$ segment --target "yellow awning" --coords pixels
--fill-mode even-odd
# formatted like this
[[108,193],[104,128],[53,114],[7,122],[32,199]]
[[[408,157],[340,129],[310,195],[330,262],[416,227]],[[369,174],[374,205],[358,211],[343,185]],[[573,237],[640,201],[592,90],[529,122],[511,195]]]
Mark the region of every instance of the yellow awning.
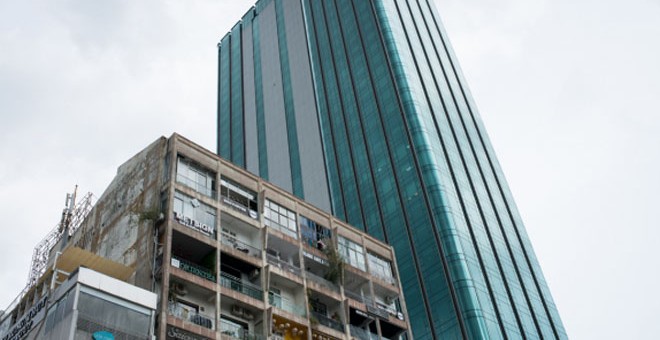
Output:
[[79,267],[82,266],[123,281],[125,281],[133,274],[134,269],[98,255],[77,247],[69,247],[57,258],[56,268],[67,273],[71,273]]

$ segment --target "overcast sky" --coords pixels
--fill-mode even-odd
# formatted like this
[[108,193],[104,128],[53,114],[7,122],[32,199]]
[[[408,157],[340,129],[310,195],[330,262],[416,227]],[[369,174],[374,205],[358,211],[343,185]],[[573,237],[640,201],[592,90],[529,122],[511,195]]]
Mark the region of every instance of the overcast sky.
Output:
[[[524,219],[529,234],[569,336],[574,339],[636,339],[658,337],[660,296],[660,229],[655,213],[660,210],[660,114],[657,103],[660,92],[660,4],[658,0],[601,1],[579,0],[436,0],[437,6]],[[160,136],[177,132],[210,149],[215,150],[217,68],[217,42],[251,5],[253,1],[190,0],[100,1],[78,0],[0,1],[0,213],[2,220],[0,246],[0,310],[6,307],[25,285],[33,248],[59,220],[65,196],[78,183],[81,194],[90,191],[99,197],[113,177],[119,165]]]

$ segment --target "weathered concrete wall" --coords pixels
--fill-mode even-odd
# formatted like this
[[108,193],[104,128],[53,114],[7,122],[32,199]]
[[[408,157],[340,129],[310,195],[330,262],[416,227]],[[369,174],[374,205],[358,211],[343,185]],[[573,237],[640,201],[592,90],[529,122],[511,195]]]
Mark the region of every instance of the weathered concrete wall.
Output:
[[[116,176],[99,199],[81,226],[68,242],[79,247],[127,266],[133,267],[136,271],[128,282],[143,288],[151,289],[151,267],[153,252],[154,217],[153,212],[160,212],[160,188],[163,182],[165,156],[167,149],[167,138],[161,137],[146,148],[119,167]],[[145,219],[151,213],[151,218]]]

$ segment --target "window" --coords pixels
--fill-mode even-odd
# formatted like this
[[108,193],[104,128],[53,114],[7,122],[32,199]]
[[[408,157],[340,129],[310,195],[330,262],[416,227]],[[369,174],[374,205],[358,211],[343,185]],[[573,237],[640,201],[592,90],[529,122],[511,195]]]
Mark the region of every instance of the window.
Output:
[[340,254],[345,261],[349,264],[361,270],[366,271],[365,261],[364,250],[362,246],[356,243],[341,236],[338,236],[338,248]]
[[215,208],[209,206],[197,200],[179,192],[175,192],[173,211],[174,210],[174,218],[180,223],[205,234],[212,237],[215,235],[216,227],[216,213]]
[[267,199],[266,198],[264,205],[264,214],[265,224],[268,226],[278,230],[292,237],[297,239],[297,235],[296,218],[295,213]]
[[300,226],[302,239],[307,243],[310,247],[315,248],[322,250],[328,245],[327,241],[331,239],[331,231],[325,227],[303,216],[300,216]]
[[215,186],[216,188],[215,179],[215,174],[212,172],[204,169],[199,165],[179,155],[177,162],[177,174],[176,178],[177,182],[181,183],[191,188],[204,195],[214,198],[216,197]]
[[392,270],[391,262],[377,255],[368,252],[369,270],[371,274],[393,284],[395,283]]
[[103,325],[106,330],[113,332],[120,329],[122,332],[134,335],[138,338],[146,338],[150,328],[151,313],[148,309],[126,300],[120,299],[105,293],[88,289],[81,289],[78,299],[78,319],[75,339],[90,339],[93,332],[89,327],[91,325]]
[[47,313],[45,325],[45,332],[47,335],[50,331],[52,329],[73,310],[73,307],[75,291],[71,290],[64,294],[60,300],[55,303],[51,305]]
[[221,180],[221,201],[225,204],[249,216],[254,219],[258,219],[258,213],[257,194],[228,179],[223,177]]

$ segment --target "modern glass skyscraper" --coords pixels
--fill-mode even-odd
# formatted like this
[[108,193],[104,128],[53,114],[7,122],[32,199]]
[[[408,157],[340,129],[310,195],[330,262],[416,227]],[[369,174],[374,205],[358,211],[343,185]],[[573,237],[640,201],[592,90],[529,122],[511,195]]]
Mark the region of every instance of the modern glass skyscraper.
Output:
[[568,338],[514,202],[444,30],[431,0],[260,0],[219,43],[218,154],[275,183],[394,246],[415,339],[478,338],[545,339]]

